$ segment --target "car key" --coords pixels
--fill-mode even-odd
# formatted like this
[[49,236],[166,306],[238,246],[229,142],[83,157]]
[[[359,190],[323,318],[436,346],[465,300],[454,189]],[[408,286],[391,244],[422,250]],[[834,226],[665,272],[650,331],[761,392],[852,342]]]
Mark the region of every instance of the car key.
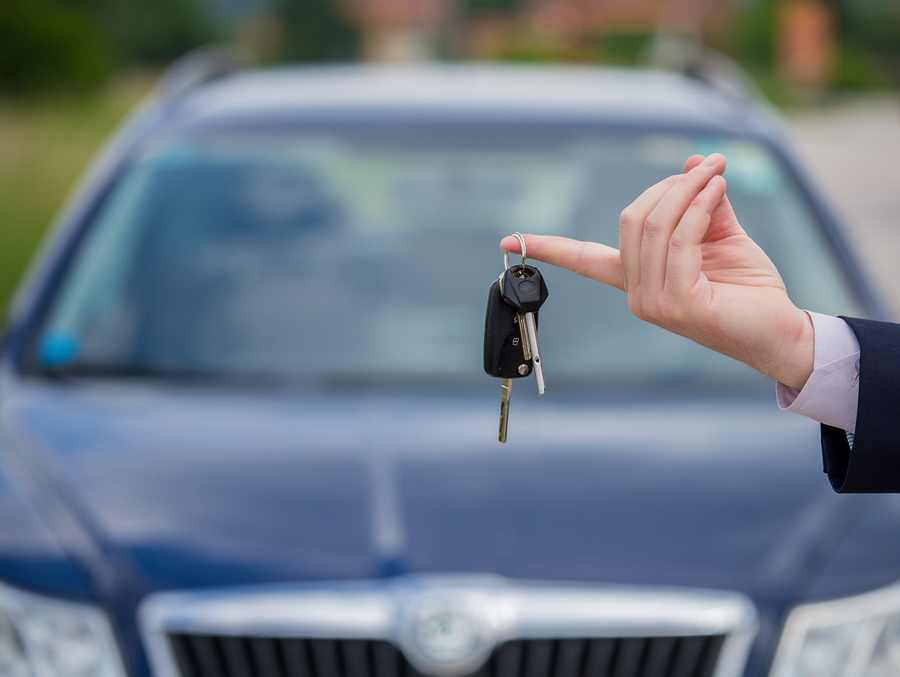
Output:
[[537,335],[537,325],[536,318],[537,312],[548,296],[546,284],[537,268],[525,264],[523,255],[523,263],[508,268],[501,277],[501,293],[506,304],[516,311],[522,333],[524,356],[532,360],[539,396],[545,392],[544,376]]
[[523,337],[518,314],[503,300],[499,278],[493,282],[490,290],[485,320],[484,341],[484,369],[489,375],[501,378],[501,413],[498,439],[502,442],[506,441],[509,401],[511,389],[511,379],[525,377],[531,374],[533,369],[533,361],[524,357]]
[[[491,286],[485,322],[484,347],[484,368],[488,374],[501,378],[501,407],[499,440],[505,443],[508,421],[508,412],[512,379],[528,376],[540,363],[540,354],[537,339],[538,309],[547,297],[546,285],[536,268],[525,265],[525,242],[520,234],[515,233],[522,247],[523,257],[521,266],[510,267],[508,254],[504,255],[506,270]],[[537,289],[534,293],[527,284],[519,284],[520,277],[530,280]],[[538,381],[539,395],[545,392],[542,369]],[[506,282],[511,270],[518,270],[520,276],[512,275],[514,281]],[[514,299],[512,305],[504,290],[504,283]]]

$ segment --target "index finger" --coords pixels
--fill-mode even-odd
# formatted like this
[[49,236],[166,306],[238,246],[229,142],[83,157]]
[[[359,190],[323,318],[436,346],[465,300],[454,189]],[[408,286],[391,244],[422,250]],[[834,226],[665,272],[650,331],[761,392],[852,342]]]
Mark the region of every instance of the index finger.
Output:
[[[533,259],[569,270],[579,275],[596,280],[624,291],[624,282],[620,257],[617,249],[597,243],[583,241],[557,236],[522,235],[525,241],[527,259]],[[507,236],[500,243],[501,249],[510,253],[521,253],[518,240],[513,236]]]

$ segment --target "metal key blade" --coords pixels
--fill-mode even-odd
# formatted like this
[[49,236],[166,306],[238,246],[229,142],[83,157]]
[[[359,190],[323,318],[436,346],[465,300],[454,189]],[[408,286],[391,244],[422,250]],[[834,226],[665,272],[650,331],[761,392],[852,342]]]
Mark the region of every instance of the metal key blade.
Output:
[[533,362],[533,369],[537,382],[538,394],[543,395],[545,391],[545,382],[537,335],[537,331],[534,318],[534,313],[529,312],[525,314],[525,328],[527,336],[527,343],[530,349],[531,355]]
[[529,360],[532,359],[532,353],[530,345],[529,334],[526,327],[525,314],[521,313],[517,313],[517,320],[520,331],[523,351],[525,360]]
[[499,429],[499,434],[498,438],[501,443],[505,443],[507,438],[507,433],[510,395],[512,379],[504,378],[501,381],[501,403]]

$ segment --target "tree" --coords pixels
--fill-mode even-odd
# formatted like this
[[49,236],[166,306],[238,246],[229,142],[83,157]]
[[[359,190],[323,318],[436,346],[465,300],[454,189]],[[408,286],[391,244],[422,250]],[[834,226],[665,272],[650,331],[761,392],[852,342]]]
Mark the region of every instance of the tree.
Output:
[[98,85],[112,72],[114,62],[110,45],[87,12],[57,0],[4,0],[4,6],[0,14],[0,88],[9,93],[18,94],[62,87],[79,89]]
[[197,0],[69,0],[90,8],[98,18],[102,30],[124,63],[167,63],[190,50],[214,40],[219,37],[211,19]]
[[281,60],[308,62],[312,61],[351,60],[359,56],[360,48],[360,37],[359,32],[342,13],[334,0],[279,0],[274,8],[282,30],[282,42],[279,56]]

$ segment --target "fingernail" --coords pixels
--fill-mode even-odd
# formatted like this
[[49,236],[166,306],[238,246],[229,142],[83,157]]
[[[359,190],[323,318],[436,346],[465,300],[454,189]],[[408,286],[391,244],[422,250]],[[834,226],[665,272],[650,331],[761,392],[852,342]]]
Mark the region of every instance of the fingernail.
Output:
[[713,153],[701,162],[700,166],[705,167],[709,167],[715,164],[720,160],[721,156],[719,153]]

